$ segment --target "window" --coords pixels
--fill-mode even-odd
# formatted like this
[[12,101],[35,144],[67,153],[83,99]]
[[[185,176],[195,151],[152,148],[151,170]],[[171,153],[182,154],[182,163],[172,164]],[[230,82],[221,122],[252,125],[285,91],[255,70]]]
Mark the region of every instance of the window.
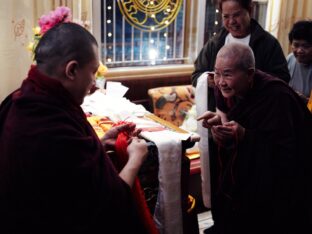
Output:
[[222,25],[222,19],[221,14],[217,8],[216,10],[216,6],[214,2],[215,1],[207,1],[206,5],[205,18],[205,27],[204,40],[205,42],[216,33],[219,31]]
[[[145,1],[133,1],[133,5],[128,3],[132,1],[101,0],[101,29],[102,59],[108,67],[116,67],[135,66],[169,64],[183,64],[187,58],[185,58],[184,45],[185,32],[184,25],[186,0],[159,1],[155,0]],[[146,15],[141,12],[139,7],[135,9],[138,16],[132,22],[121,13],[126,12],[136,7],[135,2],[149,10],[148,16],[152,15],[157,18],[157,22],[162,22],[162,17],[166,17],[163,12],[171,15],[170,11],[177,10],[176,18],[170,23],[166,21],[168,25],[164,25],[159,31],[154,27],[147,24],[142,26],[134,24],[137,21],[142,23]],[[122,5],[122,2],[127,2],[127,4]],[[135,14],[129,14],[131,17]],[[153,25],[154,21],[149,24]]]
[[[110,68],[125,67],[134,67],[175,64],[190,64],[190,69],[204,43],[219,30],[222,25],[221,15],[216,8],[214,0],[209,1],[203,0],[190,1],[188,0],[144,0],[103,0],[99,1],[93,1],[93,26],[97,39],[101,44],[99,52],[103,62]],[[125,9],[120,7],[120,2],[128,3],[128,8],[130,3],[143,4],[152,4],[157,5],[173,3],[169,7],[174,8],[175,4],[181,3],[175,19],[166,26],[158,30],[147,30],[143,27],[140,28],[124,16]],[[253,17],[264,27],[268,0],[256,0],[255,4]]]

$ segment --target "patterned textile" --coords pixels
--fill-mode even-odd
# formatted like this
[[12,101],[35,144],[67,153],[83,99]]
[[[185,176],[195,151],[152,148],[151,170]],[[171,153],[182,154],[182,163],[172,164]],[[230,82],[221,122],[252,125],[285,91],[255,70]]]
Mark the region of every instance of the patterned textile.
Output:
[[148,94],[151,100],[153,111],[153,113],[159,117],[172,123],[177,126],[179,126],[182,124],[187,112],[192,106],[195,102],[194,101],[194,93],[192,85],[181,85],[179,86],[170,86],[154,88],[148,90]]

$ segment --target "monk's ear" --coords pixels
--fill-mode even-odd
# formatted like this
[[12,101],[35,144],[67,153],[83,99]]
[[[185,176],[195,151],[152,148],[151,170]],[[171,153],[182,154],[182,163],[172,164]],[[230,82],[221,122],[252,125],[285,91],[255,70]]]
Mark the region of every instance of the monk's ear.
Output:
[[248,78],[249,82],[252,83],[253,82],[253,78],[255,71],[255,69],[254,68],[250,68],[247,70]]
[[248,76],[251,77],[254,75],[255,71],[255,69],[253,68],[249,68],[247,72],[248,72]]
[[65,74],[68,79],[73,80],[74,80],[77,74],[78,70],[78,62],[76,60],[73,60],[69,61],[66,65],[65,70]]

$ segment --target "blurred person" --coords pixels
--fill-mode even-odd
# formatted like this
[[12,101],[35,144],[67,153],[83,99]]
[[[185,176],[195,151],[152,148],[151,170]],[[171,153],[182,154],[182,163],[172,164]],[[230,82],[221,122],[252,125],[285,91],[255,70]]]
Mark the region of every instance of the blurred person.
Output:
[[295,91],[297,91],[306,103],[308,102],[311,93],[312,87],[312,20],[303,20],[295,23],[289,33],[289,39],[291,46],[292,52],[287,56],[288,68],[290,72],[291,78],[289,84]]
[[311,180],[312,162],[310,146],[312,142],[312,116],[299,97],[286,83],[275,77],[255,69],[255,60],[252,50],[248,46],[237,43],[231,43],[221,48],[217,55],[215,67],[215,94],[217,106],[216,112],[208,111],[198,118],[202,123],[204,127],[211,129],[213,139],[218,146],[217,180],[214,207],[216,224],[208,233],[229,234],[257,234],[270,233],[278,234],[311,233]]
[[26,78],[19,89],[10,94],[2,103],[0,109],[0,233],[7,233],[147,233],[142,224],[134,204],[131,188],[139,169],[147,154],[147,147],[145,141],[134,136],[127,147],[129,158],[128,162],[118,174],[106,153],[107,149],[113,149],[118,134],[123,131],[134,130],[135,125],[127,124],[115,127],[105,134],[104,139],[100,140],[87,120],[80,106],[85,96],[94,84],[96,72],[99,66],[98,47],[96,40],[86,29],[76,23],[59,23],[47,31],[40,40],[35,51],[35,57],[36,65],[32,65]]

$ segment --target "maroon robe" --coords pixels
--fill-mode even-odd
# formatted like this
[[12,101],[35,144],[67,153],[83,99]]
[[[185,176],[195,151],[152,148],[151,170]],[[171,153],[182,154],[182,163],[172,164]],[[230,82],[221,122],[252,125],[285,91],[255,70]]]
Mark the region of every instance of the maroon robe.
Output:
[[220,233],[258,234],[269,233],[279,234],[312,233],[311,213],[312,161],[312,116],[297,94],[286,84],[286,83],[257,70],[255,75],[253,87],[244,98],[230,101],[224,101],[221,92],[216,88],[215,92],[218,108],[227,114],[228,119],[236,121],[246,129],[244,139],[240,142],[234,143],[235,147],[226,149],[219,146],[218,185],[215,206],[216,213],[215,217],[219,226]]
[[145,233],[134,208],[130,187],[119,177],[99,140],[80,107],[58,81],[42,75],[34,65],[20,88],[5,99],[0,107],[0,221],[0,233],[124,233]]

